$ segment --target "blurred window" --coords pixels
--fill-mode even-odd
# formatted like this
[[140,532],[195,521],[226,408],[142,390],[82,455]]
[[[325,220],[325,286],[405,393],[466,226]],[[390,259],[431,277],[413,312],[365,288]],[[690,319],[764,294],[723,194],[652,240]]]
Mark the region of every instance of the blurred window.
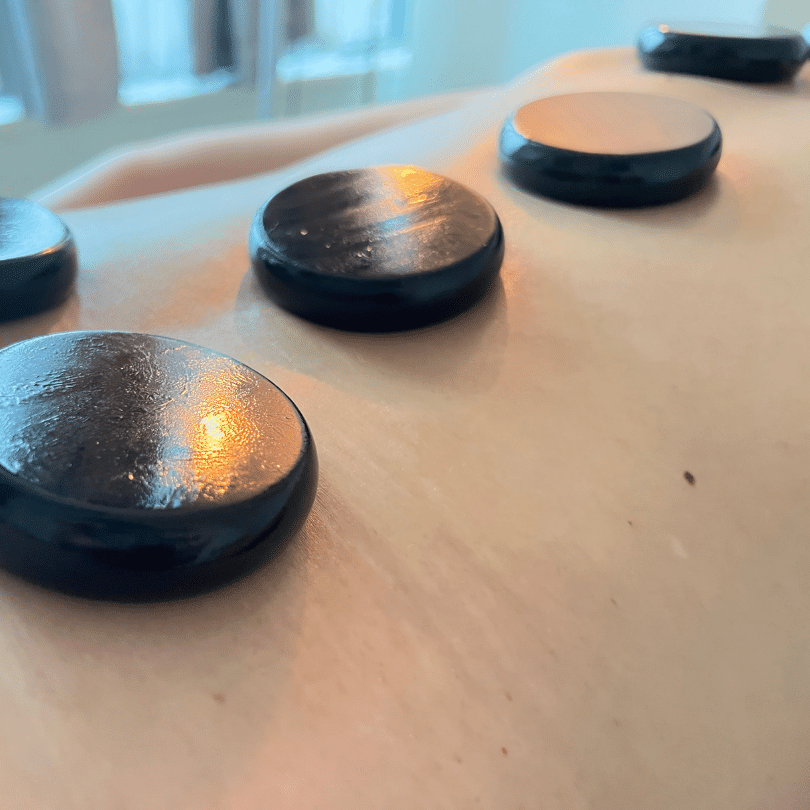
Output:
[[149,103],[184,98],[218,90],[232,81],[232,74],[225,68],[198,76],[193,69],[193,57],[189,0],[112,0],[118,45],[120,78],[119,83],[119,98],[123,104]]

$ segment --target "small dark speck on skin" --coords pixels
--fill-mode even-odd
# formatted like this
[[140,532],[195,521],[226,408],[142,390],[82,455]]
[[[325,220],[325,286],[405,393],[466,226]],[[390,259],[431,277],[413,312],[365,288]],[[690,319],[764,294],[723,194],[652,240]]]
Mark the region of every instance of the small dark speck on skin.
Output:
[[510,693],[508,692],[504,692],[504,695],[508,701],[512,702],[513,699]]
[[225,695],[221,693],[214,693],[212,696],[215,701],[221,704],[225,703],[226,699]]
[[632,527],[633,525],[632,521],[628,520],[628,525]]
[[457,755],[455,755],[454,758],[457,763],[461,764],[463,761],[461,757]]
[[695,482],[695,478],[689,471],[685,471],[684,473],[684,477],[687,482],[691,485],[694,486]]
[[617,604],[617,603],[615,599],[611,597],[610,601],[615,607]]
[[507,748],[503,747],[501,749],[502,753],[504,756],[508,756],[508,752]]

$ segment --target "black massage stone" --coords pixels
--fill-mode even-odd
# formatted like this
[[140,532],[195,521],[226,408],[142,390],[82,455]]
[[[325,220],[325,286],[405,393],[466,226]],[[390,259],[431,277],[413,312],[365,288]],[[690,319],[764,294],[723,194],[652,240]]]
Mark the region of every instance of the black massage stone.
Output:
[[393,166],[326,173],[305,179],[280,192],[258,211],[249,236],[253,267],[268,296],[290,312],[317,323],[352,331],[389,331],[414,328],[457,315],[480,300],[494,284],[503,256],[502,227],[492,206],[479,195],[456,182],[413,166]]
[[43,586],[86,597],[127,601],[141,601],[182,597],[209,590],[245,574],[259,564],[303,523],[314,497],[318,469],[314,446],[304,418],[283,392],[254,370],[213,351],[167,338],[115,332],[78,332],[49,335],[20,342],[0,351],[0,565]]
[[33,314],[57,305],[67,298],[72,288],[77,270],[77,253],[70,231],[60,219],[48,210],[27,200],[0,197],[0,320],[6,321]]
[[639,58],[644,66],[652,70],[696,75],[745,82],[783,82],[792,79],[806,60],[808,53],[807,43],[800,32],[772,26],[719,25],[695,23],[687,24],[652,25],[642,30],[637,42]]
[[522,188],[555,199],[578,204],[608,207],[630,207],[661,204],[682,198],[703,188],[716,167],[721,154],[722,136],[716,121],[703,109],[685,101],[654,95],[620,92],[589,92],[548,97],[523,106],[506,121],[501,133],[499,147],[502,164],[507,175]]

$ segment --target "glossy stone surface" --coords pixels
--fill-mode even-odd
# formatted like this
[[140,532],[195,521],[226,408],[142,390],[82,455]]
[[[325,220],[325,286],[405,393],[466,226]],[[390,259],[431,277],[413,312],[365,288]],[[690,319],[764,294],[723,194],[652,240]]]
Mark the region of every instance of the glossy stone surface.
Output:
[[411,328],[458,315],[486,295],[498,273],[504,252],[501,225],[492,206],[478,194],[453,181],[410,165],[335,172],[315,176],[292,185],[275,196],[257,213],[250,235],[250,250],[254,269],[269,296],[285,309],[315,322],[352,331],[386,331]]
[[212,588],[250,570],[302,523],[314,496],[317,463],[313,443],[303,417],[283,392],[255,371],[213,351],[166,338],[115,332],[77,332],[44,336],[17,343],[0,352],[0,564],[42,585],[97,598],[137,600],[180,596]]
[[676,200],[699,190],[712,174],[720,158],[722,139],[718,125],[706,111],[688,102],[655,95],[615,92],[593,92],[552,96],[524,105],[505,122],[499,142],[500,157],[506,174],[516,183],[527,190],[567,202],[608,207],[628,207],[659,204]]
[[70,293],[77,272],[77,253],[70,231],[60,219],[48,210],[27,200],[0,197],[0,320],[11,320],[38,312],[61,303]]
[[807,58],[808,50],[807,44],[801,33],[788,29],[770,26],[716,25],[701,23],[672,24],[650,25],[640,33],[637,43],[638,56],[644,66],[652,70],[690,74],[747,82],[783,82],[793,78]]

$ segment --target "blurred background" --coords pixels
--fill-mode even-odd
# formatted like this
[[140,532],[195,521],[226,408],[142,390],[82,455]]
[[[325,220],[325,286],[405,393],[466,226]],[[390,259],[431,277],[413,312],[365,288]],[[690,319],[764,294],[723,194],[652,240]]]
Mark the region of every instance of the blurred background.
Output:
[[615,0],[611,4],[590,0],[0,0],[0,195],[23,196],[96,155],[118,145],[199,128],[289,117],[407,99],[504,82],[538,63],[573,50],[633,44],[638,30],[648,22],[680,20],[781,24],[799,28],[810,19],[810,0],[643,0]]

